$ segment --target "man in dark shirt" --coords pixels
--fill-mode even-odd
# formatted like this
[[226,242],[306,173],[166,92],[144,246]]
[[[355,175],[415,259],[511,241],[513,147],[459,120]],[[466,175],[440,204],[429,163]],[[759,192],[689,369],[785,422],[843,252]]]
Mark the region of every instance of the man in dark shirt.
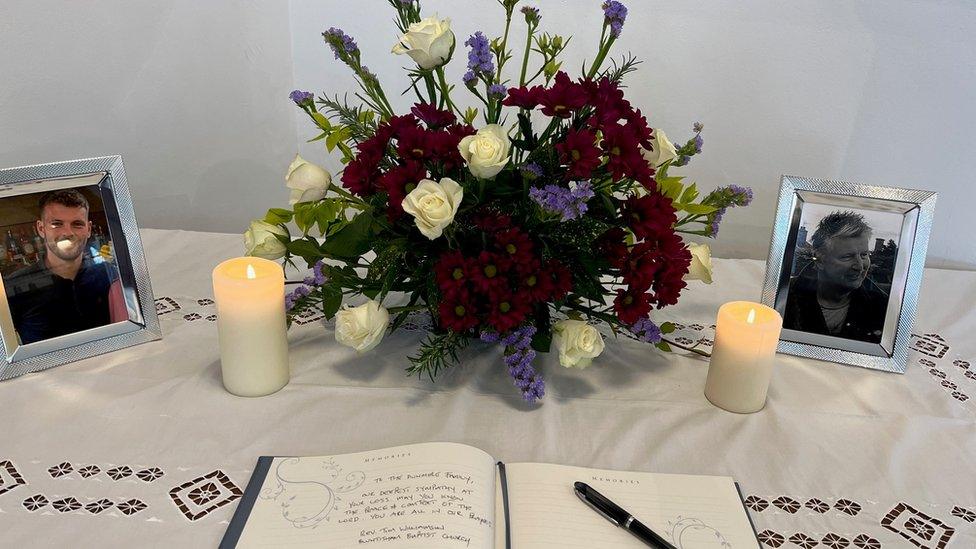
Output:
[[93,227],[88,219],[89,205],[84,195],[73,188],[46,193],[40,200],[40,214],[35,228],[44,241],[45,253],[36,263],[12,273],[3,281],[15,328],[23,345],[108,324],[110,320],[109,292],[114,276],[107,263],[96,263],[84,252]]
[[849,211],[830,213],[821,220],[811,240],[813,257],[812,266],[807,268],[791,281],[783,324],[785,328],[880,344],[884,325],[889,295],[868,277],[871,264],[869,245],[872,229],[859,214]]

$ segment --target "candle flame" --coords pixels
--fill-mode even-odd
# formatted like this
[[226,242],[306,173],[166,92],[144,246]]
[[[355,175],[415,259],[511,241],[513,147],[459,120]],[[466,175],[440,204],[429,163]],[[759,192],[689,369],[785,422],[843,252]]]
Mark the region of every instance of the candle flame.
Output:
[[246,277],[249,279],[256,279],[256,273],[252,265],[248,263],[246,270]]
[[754,323],[756,314],[756,309],[752,308],[749,313],[747,319],[747,323],[752,324]]

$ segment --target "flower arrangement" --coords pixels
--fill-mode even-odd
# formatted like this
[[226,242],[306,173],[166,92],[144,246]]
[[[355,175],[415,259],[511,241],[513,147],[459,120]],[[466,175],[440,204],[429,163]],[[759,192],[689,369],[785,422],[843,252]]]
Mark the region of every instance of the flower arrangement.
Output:
[[[670,351],[663,337],[674,325],[653,321],[651,312],[676,303],[689,278],[712,280],[708,246],[684,242],[682,235],[714,238],[726,209],[750,203],[751,190],[731,185],[703,195],[673,172],[702,151],[702,125],[695,124],[691,138],[677,147],[624,97],[621,81],[640,63],[630,55],[605,63],[626,22],[627,8],[617,0],[602,2],[603,25],[597,53],[584,74],[574,79],[561,69],[559,58],[572,39],[539,31],[543,19],[537,7],[520,8],[526,29],[518,78],[504,76],[512,55],[509,40],[518,0],[498,0],[505,13],[504,35],[491,39],[479,31],[467,37],[467,69],[460,86],[447,83],[443,67],[451,61],[457,45],[449,20],[421,16],[420,0],[390,0],[401,35],[391,52],[412,59],[407,92],[417,98],[408,114],[395,114],[378,77],[363,64],[362,53],[354,39],[335,27],[322,34],[338,60],[352,70],[360,88],[356,107],[341,99],[295,90],[290,97],[315,125],[328,151],[341,153],[343,168],[338,186],[327,171],[296,156],[286,175],[291,208],[273,208],[244,235],[248,253],[289,263],[301,257],[313,272],[285,298],[290,320],[315,308],[336,321],[336,341],[364,352],[376,346],[387,332],[400,328],[411,311],[428,311],[435,325],[410,361],[408,372],[431,377],[458,362],[458,354],[473,338],[501,345],[508,373],[525,400],[535,401],[546,393],[542,374],[533,364],[537,352],[557,351],[562,366],[584,368],[603,351],[604,341],[594,322]],[[457,88],[466,90],[479,108],[460,108]]]

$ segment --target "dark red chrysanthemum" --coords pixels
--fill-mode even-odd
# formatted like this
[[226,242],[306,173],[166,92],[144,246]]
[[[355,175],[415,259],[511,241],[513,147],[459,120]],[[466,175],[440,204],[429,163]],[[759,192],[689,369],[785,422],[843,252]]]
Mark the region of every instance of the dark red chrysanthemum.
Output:
[[458,144],[461,138],[460,132],[454,133],[448,130],[428,131],[427,138],[427,142],[430,149],[430,156],[432,160],[440,164],[442,170],[448,171],[462,165],[463,161],[458,148]]
[[626,237],[626,232],[622,229],[618,227],[613,227],[600,236],[594,244],[594,249],[598,251],[608,262],[613,267],[620,268],[626,260],[629,254],[627,246],[625,241]]
[[478,211],[473,217],[472,221],[477,228],[483,231],[490,233],[496,232],[507,228],[512,225],[512,220],[510,216],[496,212],[492,209],[484,208]]
[[648,150],[652,148],[651,140],[652,136],[652,130],[647,123],[646,117],[644,117],[639,109],[635,111],[627,111],[624,115],[627,121],[623,127],[634,136],[640,146]]
[[485,251],[482,251],[475,262],[474,267],[471,271],[471,281],[476,289],[481,295],[490,296],[494,295],[499,289],[507,286],[507,268],[506,259],[501,255]]
[[541,103],[541,97],[544,91],[544,87],[536,85],[529,88],[523,86],[519,88],[509,88],[508,95],[501,103],[506,106],[511,106],[528,109],[533,109]]
[[680,295],[681,290],[687,286],[684,277],[688,272],[692,259],[691,254],[687,247],[677,234],[669,233],[659,238],[657,244],[662,260],[663,267],[659,271],[652,286],[655,301],[658,308],[676,304]]
[[403,131],[409,128],[419,128],[419,122],[416,117],[411,114],[392,117],[387,123],[389,126],[392,137],[399,137]]
[[377,186],[388,193],[388,207],[387,212],[389,220],[394,221],[403,213],[402,202],[408,193],[423,179],[427,178],[427,172],[422,163],[418,161],[408,160],[404,164],[391,169],[377,180]]
[[380,176],[378,169],[380,155],[367,152],[368,151],[361,151],[355,158],[349,162],[343,171],[341,178],[343,186],[353,194],[364,197],[372,195],[375,192],[374,183]]
[[549,276],[553,286],[552,292],[548,299],[552,300],[559,300],[566,296],[573,289],[572,280],[572,273],[562,263],[555,259],[551,259],[546,262],[544,273]]
[[397,152],[401,158],[405,159],[422,160],[430,158],[433,152],[429,136],[431,132],[419,127],[406,127],[398,134],[397,147]]
[[466,292],[458,292],[458,293],[445,297],[439,305],[438,309],[441,326],[455,332],[465,332],[479,325],[478,312],[474,303],[468,296]]
[[458,251],[450,251],[441,255],[434,268],[435,276],[439,290],[446,296],[456,294],[463,290],[472,273],[475,268],[471,261],[466,258]]
[[501,255],[506,256],[515,265],[520,268],[524,268],[536,260],[532,253],[534,246],[528,235],[514,227],[500,232],[495,237],[495,244]]
[[498,289],[489,301],[489,309],[487,315],[487,323],[500,333],[504,333],[520,325],[531,310],[528,298],[523,295],[514,294],[506,289]]
[[569,118],[576,111],[586,105],[588,95],[585,88],[581,85],[572,81],[564,71],[556,74],[554,85],[541,93],[540,102],[543,106],[542,113],[551,117]]
[[553,278],[550,274],[543,271],[538,261],[534,261],[533,263],[527,266],[519,278],[518,291],[528,297],[532,303],[549,300],[554,293],[555,287]]
[[625,118],[632,109],[631,105],[624,97],[623,91],[619,88],[619,84],[605,77],[598,82],[588,80],[583,82],[588,94],[588,103],[594,106],[594,115],[589,122],[597,129],[616,124],[620,119]]
[[614,180],[634,177],[633,167],[642,164],[647,165],[641,154],[636,137],[629,131],[622,126],[616,125],[612,125],[604,127],[603,139],[601,146],[607,157],[608,161],[607,167],[610,171]]
[[617,296],[614,301],[614,309],[620,321],[625,324],[630,325],[634,324],[641,318],[646,317],[651,308],[648,295],[641,291],[618,289]]
[[456,122],[456,116],[452,112],[439,109],[433,105],[425,103],[417,103],[411,109],[411,113],[422,121],[431,129],[440,129]]
[[627,199],[622,208],[623,220],[634,233],[638,239],[649,239],[658,237],[672,232],[672,228],[677,219],[675,210],[670,199],[655,191],[641,197],[633,196]]
[[656,241],[650,241],[641,243],[633,247],[621,267],[621,274],[624,281],[631,290],[643,292],[650,289],[659,270],[663,265],[664,258],[659,249]]
[[586,129],[579,130],[571,129],[567,133],[565,140],[554,145],[560,154],[561,161],[569,166],[567,177],[572,178],[590,178],[593,172],[601,163],[600,151],[596,144],[596,135],[592,130]]

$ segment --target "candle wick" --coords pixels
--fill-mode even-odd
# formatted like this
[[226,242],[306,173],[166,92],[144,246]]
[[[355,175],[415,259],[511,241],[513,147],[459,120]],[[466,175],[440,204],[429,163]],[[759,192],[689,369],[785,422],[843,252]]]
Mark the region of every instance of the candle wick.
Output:
[[252,265],[248,263],[246,270],[246,277],[249,279],[255,279],[256,277],[256,273]]

